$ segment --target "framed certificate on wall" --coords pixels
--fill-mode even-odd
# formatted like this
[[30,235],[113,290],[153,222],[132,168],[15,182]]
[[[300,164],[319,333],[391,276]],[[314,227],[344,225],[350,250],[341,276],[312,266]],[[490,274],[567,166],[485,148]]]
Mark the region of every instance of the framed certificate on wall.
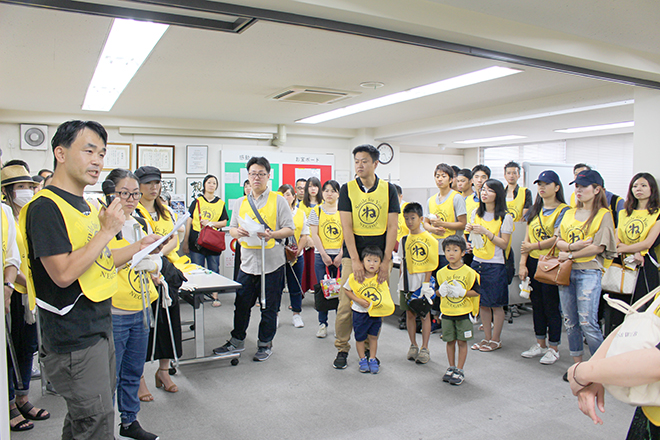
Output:
[[174,173],[174,161],[175,147],[172,145],[153,145],[137,144],[137,167],[146,166],[153,166],[159,169],[163,173]]
[[132,144],[128,143],[118,143],[108,142],[104,159],[103,171],[110,171],[117,168],[121,168],[131,170],[131,150]]
[[186,163],[187,165],[187,174],[207,174],[208,156],[208,146],[204,145],[187,145],[187,159]]

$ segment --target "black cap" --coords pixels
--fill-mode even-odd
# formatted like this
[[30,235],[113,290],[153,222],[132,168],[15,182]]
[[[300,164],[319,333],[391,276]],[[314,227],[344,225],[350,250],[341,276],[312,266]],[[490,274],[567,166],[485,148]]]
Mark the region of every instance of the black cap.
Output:
[[573,182],[570,182],[570,184],[577,184],[583,186],[588,186],[593,184],[597,184],[604,188],[604,181],[601,175],[597,171],[593,170],[583,170],[578,174]]
[[155,167],[151,166],[142,166],[135,171],[135,174],[138,178],[140,184],[148,183],[154,181],[161,181],[161,173],[159,169]]
[[550,170],[545,170],[537,177],[539,178],[532,183],[536,184],[539,182],[543,182],[548,184],[550,183],[554,183],[558,185],[560,185],[560,181],[559,177],[554,171]]

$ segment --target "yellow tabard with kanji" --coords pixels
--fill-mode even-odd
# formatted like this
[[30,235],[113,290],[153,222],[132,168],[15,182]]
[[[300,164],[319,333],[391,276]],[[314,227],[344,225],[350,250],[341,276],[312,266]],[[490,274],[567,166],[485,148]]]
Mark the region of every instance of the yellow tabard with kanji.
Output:
[[[439,284],[446,282],[456,281],[467,291],[472,290],[475,284],[475,281],[480,283],[480,276],[476,271],[467,265],[463,264],[459,269],[453,270],[448,265],[440,269],[436,273],[436,278]],[[441,297],[440,308],[442,314],[450,316],[459,316],[471,313],[476,317],[479,311],[480,296],[470,297],[466,296],[459,298]]]
[[[130,269],[130,261],[117,271],[118,291],[112,298],[112,305],[116,308],[131,311],[138,311],[143,309],[142,294],[140,280],[138,273]],[[151,276],[147,274],[146,278],[148,285],[144,287],[148,290],[148,296],[149,304],[158,298],[158,293],[151,279]],[[110,249],[115,249],[125,247],[131,244],[124,238],[118,241],[116,237],[110,241],[108,245]]]
[[[447,196],[446,200],[439,204],[436,201],[441,197],[439,193],[428,199],[429,213],[434,214],[438,220],[446,222],[455,222],[456,218],[453,201],[454,201],[454,197],[460,197],[459,193],[451,189],[451,193]],[[455,231],[446,228],[444,233],[440,235],[431,233],[437,239],[442,239],[455,234]]]
[[389,207],[389,190],[387,181],[379,179],[376,190],[368,193],[363,192],[360,188],[356,180],[348,181],[348,193],[352,206],[352,211],[353,231],[355,235],[364,236],[378,236],[384,234],[387,229],[387,222]]
[[214,203],[209,203],[203,196],[197,197],[197,204],[195,210],[191,216],[192,222],[192,229],[196,231],[201,231],[201,222],[200,218],[211,222],[218,222],[223,213],[225,204],[220,198]]
[[[595,234],[599,229],[604,215],[611,214],[608,208],[601,208],[593,220],[587,232],[585,233],[584,228],[586,221],[578,221],[575,217],[575,213],[577,212],[577,208],[573,208],[566,212],[560,225],[560,237],[568,243],[572,243],[589,238],[593,238]],[[594,256],[587,257],[575,258],[573,262],[581,263],[590,261],[596,258]]]
[[322,244],[324,249],[341,249],[343,242],[343,231],[341,225],[340,215],[338,211],[330,215],[323,211],[320,206],[315,207],[318,220],[319,220],[318,231],[319,238]]
[[[278,193],[270,190],[266,204],[260,209],[258,209],[259,214],[267,225],[272,228],[276,228],[277,220],[277,201]],[[246,196],[241,204],[239,211],[239,217],[243,218],[247,215],[258,223],[260,223],[256,218],[256,216]],[[249,249],[261,249],[261,246],[250,246],[246,242],[241,243],[241,247]],[[272,249],[275,245],[275,239],[270,239],[265,246],[266,249]]]
[[409,230],[407,226],[406,227],[405,219],[403,215],[403,211],[407,203],[404,203],[404,204],[400,206],[401,211],[398,215],[397,239],[400,243],[402,237],[409,234]]
[[[544,215],[541,213],[533,218],[528,226],[529,230],[529,239],[530,243],[535,244],[553,237],[555,226],[557,219],[563,210],[569,206],[562,203],[556,207],[554,211],[549,215]],[[537,260],[541,255],[547,255],[550,249],[539,250],[536,246],[529,255]]]
[[[167,210],[168,217],[163,216],[159,216],[158,220],[153,220],[151,215],[143,205],[140,202],[135,209],[140,215],[143,218],[148,222],[154,234],[165,236],[171,232],[174,226],[175,219],[171,217],[172,215],[171,211]],[[179,251],[180,245],[178,233],[174,233],[171,240],[176,240],[176,247],[165,256],[173,263],[181,259],[177,252]]]
[[438,265],[438,241],[426,230],[419,234],[408,234],[406,239],[405,246],[406,268],[410,274],[423,273],[435,270]]
[[383,282],[382,284],[378,284],[377,280],[378,276],[376,275],[370,278],[365,279],[362,284],[358,283],[354,278],[354,274],[350,274],[348,281],[352,292],[360,298],[366,299],[371,305],[368,311],[369,315],[373,317],[381,317],[393,315],[395,308],[394,303],[392,299],[387,281]]
[[527,188],[523,187],[518,187],[517,196],[511,201],[507,201],[507,209],[513,218],[514,222],[522,221],[523,212],[524,208],[525,198]]
[[[658,212],[653,214],[649,214],[647,209],[641,210],[634,210],[629,216],[624,208],[618,213],[618,223],[617,234],[620,241],[627,245],[635,244],[643,241],[647,238],[648,234],[657,221],[658,216]],[[649,250],[643,250],[640,255],[646,255]]]

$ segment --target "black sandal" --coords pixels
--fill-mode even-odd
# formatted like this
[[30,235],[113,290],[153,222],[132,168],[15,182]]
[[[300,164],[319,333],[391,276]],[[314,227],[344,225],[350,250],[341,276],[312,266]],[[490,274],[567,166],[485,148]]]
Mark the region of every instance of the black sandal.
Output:
[[[10,422],[10,430],[15,432],[20,431],[26,431],[31,429],[35,426],[28,420],[22,420],[12,427]],[[17,408],[11,408],[10,411],[10,419],[12,420],[23,415],[21,413]]]
[[30,411],[35,408],[29,401],[22,406],[16,405],[18,410],[23,416],[25,419],[30,420],[41,421],[50,418],[50,414],[44,409],[40,409],[35,416],[31,415]]

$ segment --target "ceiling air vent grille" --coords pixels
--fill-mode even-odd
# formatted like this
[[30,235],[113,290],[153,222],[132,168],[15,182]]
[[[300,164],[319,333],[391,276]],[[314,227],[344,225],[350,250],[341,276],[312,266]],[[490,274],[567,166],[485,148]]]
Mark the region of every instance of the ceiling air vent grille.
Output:
[[289,102],[318,105],[319,104],[331,104],[354,97],[361,93],[356,92],[301,86],[292,86],[267,97],[267,99],[285,102]]

